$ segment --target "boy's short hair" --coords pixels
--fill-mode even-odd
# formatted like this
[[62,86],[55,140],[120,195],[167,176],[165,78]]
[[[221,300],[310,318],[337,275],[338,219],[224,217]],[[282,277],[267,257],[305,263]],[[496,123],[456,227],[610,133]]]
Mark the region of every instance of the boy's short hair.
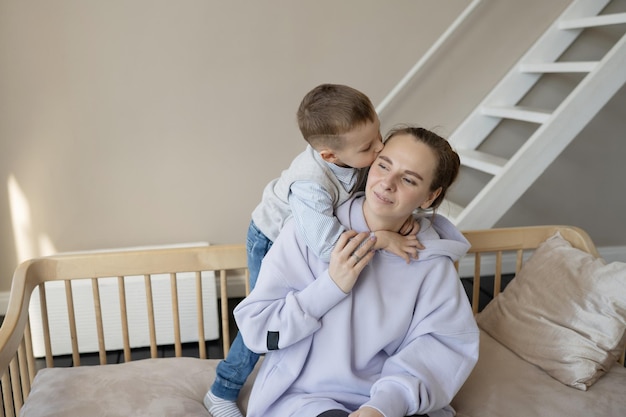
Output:
[[305,140],[315,148],[324,145],[338,150],[343,146],[342,135],[362,124],[375,121],[376,117],[376,111],[369,98],[361,92],[348,86],[335,84],[322,84],[311,90],[303,99],[297,112],[297,119],[300,130]]

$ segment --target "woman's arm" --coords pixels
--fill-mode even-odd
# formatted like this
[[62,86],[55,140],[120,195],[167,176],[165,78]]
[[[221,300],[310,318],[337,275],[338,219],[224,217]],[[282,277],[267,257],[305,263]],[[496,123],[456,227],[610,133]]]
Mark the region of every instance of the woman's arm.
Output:
[[356,256],[351,256],[360,243],[369,237],[369,233],[344,232],[332,253],[330,266],[312,255],[295,230],[293,222],[288,223],[264,259],[255,288],[235,309],[234,313],[237,324],[247,347],[258,353],[265,353],[271,350],[281,349],[307,338],[320,328],[320,321],[326,312],[345,298],[358,278],[360,272],[373,256],[371,249],[376,240],[371,240],[356,251]]
[[425,282],[416,305],[413,321],[403,343],[394,354],[386,360],[380,379],[372,386],[370,401],[362,405],[375,408],[387,415],[401,415],[424,414],[447,406],[463,384],[476,363],[478,356],[479,333],[466,295],[451,261],[446,261],[442,266],[431,271]]

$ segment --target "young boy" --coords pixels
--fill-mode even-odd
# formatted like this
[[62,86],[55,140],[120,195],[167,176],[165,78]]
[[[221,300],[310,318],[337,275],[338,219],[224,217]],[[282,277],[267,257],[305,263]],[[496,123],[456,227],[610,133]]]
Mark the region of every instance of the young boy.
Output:
[[[264,190],[260,204],[253,211],[247,237],[247,245],[250,288],[254,287],[263,259],[288,218],[293,216],[298,229],[309,247],[322,259],[329,261],[331,252],[339,237],[345,230],[334,215],[334,210],[364,186],[367,170],[383,147],[379,118],[369,98],[359,91],[344,85],[322,84],[309,92],[302,101],[297,112],[297,118],[300,130],[308,145],[305,150],[293,160],[289,168],[281,173],[280,177],[271,181]],[[215,382],[205,396],[204,403],[213,417],[243,417],[236,404],[239,392],[258,360],[258,355],[247,349],[238,333],[226,357],[217,367]],[[386,231],[377,231],[375,249],[385,249],[401,256],[408,261],[417,255],[417,249],[422,248],[416,237],[418,226],[415,222],[404,226],[402,234]]]

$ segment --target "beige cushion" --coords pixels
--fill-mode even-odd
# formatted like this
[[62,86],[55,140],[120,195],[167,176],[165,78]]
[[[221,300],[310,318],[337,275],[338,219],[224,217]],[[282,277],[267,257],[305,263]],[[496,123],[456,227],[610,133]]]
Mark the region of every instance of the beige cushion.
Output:
[[558,233],[539,246],[507,288],[489,304],[477,317],[478,325],[498,341],[527,361],[541,368],[550,375],[565,384],[584,391],[606,372],[618,359],[626,326],[626,263],[616,262],[608,264],[583,251],[574,248]]
[[[184,358],[173,358],[144,359],[122,364],[68,368],[49,368],[38,371],[34,381],[31,392],[22,410],[21,417],[84,417],[88,416],[109,417],[145,416],[180,417],[186,416],[209,417],[210,415],[203,404],[203,398],[215,378],[215,368],[219,360],[213,359]],[[253,377],[250,377],[240,397],[240,404],[245,409]]]

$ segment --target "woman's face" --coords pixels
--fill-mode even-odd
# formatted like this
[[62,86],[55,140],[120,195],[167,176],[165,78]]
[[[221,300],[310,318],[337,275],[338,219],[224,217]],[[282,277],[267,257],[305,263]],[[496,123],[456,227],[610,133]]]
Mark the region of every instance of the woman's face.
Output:
[[366,188],[366,206],[369,211],[380,219],[402,223],[417,207],[428,208],[442,190],[431,191],[430,188],[438,161],[436,155],[430,147],[409,134],[397,134],[388,140],[383,149],[370,168]]

